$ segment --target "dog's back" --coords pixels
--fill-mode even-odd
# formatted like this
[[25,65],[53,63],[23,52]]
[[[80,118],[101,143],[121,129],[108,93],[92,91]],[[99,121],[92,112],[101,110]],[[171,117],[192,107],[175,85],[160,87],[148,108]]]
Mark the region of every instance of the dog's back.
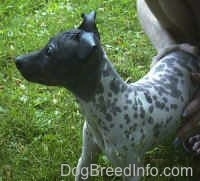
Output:
[[[176,129],[180,124],[181,115],[184,107],[191,97],[195,91],[195,87],[192,83],[190,76],[190,72],[197,72],[199,68],[198,58],[187,53],[182,51],[177,51],[167,55],[163,58],[156,64],[152,68],[147,75],[135,83],[130,85],[129,89],[132,89],[135,95],[134,98],[135,111],[134,109],[135,118],[141,126],[142,130],[141,130],[143,137],[148,138],[142,140],[147,140],[144,145],[147,146],[148,145],[148,140],[151,140],[151,145],[154,141],[156,143],[162,141],[162,139],[176,131]],[[138,143],[141,142],[141,136],[139,140],[138,138]]]

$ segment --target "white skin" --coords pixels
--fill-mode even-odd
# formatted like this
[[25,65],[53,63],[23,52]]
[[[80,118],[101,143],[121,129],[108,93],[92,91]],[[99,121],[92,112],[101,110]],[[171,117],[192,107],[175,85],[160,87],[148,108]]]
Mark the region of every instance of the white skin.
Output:
[[[138,14],[142,27],[156,49],[158,54],[154,59],[153,63],[154,63],[167,53],[176,49],[181,49],[190,53],[191,53],[191,47],[186,45],[181,47],[176,44],[187,43],[194,46],[198,48],[200,47],[200,1],[196,0],[137,0],[137,6]],[[200,108],[200,93],[198,92],[192,101],[188,104],[186,108],[184,117],[189,121],[196,120],[200,120],[200,116],[199,112]],[[192,150],[199,154],[200,154],[200,136],[198,135],[190,139],[193,145]],[[193,74],[193,78],[197,80],[195,81],[200,84],[200,73],[195,73],[197,74]],[[192,49],[193,54],[199,53],[194,49]]]

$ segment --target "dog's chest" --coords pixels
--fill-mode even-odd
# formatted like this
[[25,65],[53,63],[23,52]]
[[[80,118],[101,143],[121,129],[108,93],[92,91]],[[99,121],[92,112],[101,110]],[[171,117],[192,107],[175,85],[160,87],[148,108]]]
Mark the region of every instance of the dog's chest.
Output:
[[194,88],[190,80],[189,75],[190,71],[196,71],[196,67],[188,60],[189,63],[183,61],[186,59],[180,60],[172,56],[170,56],[160,61],[145,77],[133,84],[127,85],[119,90],[112,89],[112,78],[110,81],[106,80],[102,84],[104,88],[103,92],[96,95],[93,101],[83,105],[84,111],[87,118],[87,123],[94,140],[113,162],[120,163],[121,159],[123,163],[135,159],[132,153],[137,153],[137,156],[141,155],[151,146],[155,143],[158,143],[164,139],[167,135],[171,135],[179,125],[180,116],[184,106],[190,97],[194,90]]

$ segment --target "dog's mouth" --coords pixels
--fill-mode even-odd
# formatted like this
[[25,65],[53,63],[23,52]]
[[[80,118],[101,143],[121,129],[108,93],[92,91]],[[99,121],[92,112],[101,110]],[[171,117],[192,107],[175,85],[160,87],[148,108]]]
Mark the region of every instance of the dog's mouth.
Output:
[[36,83],[44,84],[44,79],[33,71],[27,71],[23,69],[21,69],[17,67],[23,77],[28,81]]
[[16,62],[16,66],[17,68],[20,72],[23,77],[28,81],[35,83],[37,83],[49,86],[57,86],[58,84],[58,80],[54,79],[51,76],[51,78],[43,73],[42,71],[29,68],[28,68],[24,65],[22,64],[24,63],[20,63]]

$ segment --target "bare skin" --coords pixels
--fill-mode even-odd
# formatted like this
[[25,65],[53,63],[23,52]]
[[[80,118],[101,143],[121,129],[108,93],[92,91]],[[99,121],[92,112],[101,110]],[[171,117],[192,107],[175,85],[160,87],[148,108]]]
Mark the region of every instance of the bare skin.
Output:
[[[158,52],[158,56],[153,60],[156,61],[160,59],[158,58],[164,56],[167,51],[172,50],[177,48],[178,44],[183,43],[187,43],[192,45],[200,49],[200,1],[190,0],[137,0],[137,4],[138,14],[139,18],[144,30],[154,46]],[[197,127],[200,127],[200,89],[191,101],[186,107],[183,113],[184,124],[180,129],[177,136],[183,140],[187,137],[189,132]],[[195,152],[196,154],[200,154],[200,135],[196,134],[185,141],[185,146],[191,151]],[[200,73],[192,73],[191,76],[194,81],[200,86]]]

